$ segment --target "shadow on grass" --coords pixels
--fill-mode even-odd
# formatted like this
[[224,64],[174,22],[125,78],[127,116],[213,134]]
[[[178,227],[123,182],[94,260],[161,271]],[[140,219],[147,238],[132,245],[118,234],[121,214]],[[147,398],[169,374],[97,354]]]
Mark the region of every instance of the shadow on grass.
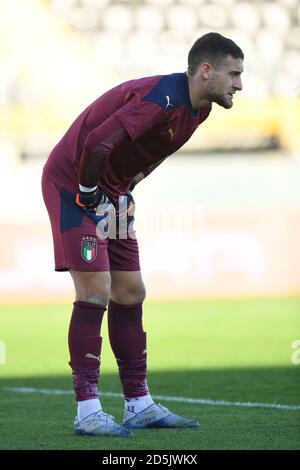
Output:
[[[265,408],[249,408],[234,406],[205,405],[197,403],[158,400],[174,412],[199,419],[201,423],[200,430],[149,430],[135,431],[133,439],[97,438],[78,438],[73,435],[72,424],[76,406],[73,394],[60,395],[33,393],[19,393],[6,390],[7,387],[23,387],[43,389],[72,391],[71,376],[44,376],[39,377],[19,377],[0,379],[0,449],[152,449],[198,449],[300,449],[300,410],[284,410]],[[287,405],[299,405],[300,378],[299,367],[267,368],[205,370],[149,371],[149,384],[152,395],[217,400],[237,402],[276,403]],[[104,410],[114,415],[118,421],[122,422],[123,402],[122,397],[101,396],[101,402]],[[99,390],[105,392],[122,393],[117,374],[102,374]]]

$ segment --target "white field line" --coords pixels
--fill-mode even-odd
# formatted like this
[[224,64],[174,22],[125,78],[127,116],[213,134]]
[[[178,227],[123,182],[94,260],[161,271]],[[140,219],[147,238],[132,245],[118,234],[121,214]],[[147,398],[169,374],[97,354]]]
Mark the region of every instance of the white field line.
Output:
[[[257,408],[285,410],[300,410],[300,405],[290,405],[274,403],[239,402],[232,402],[221,400],[199,399],[184,397],[167,396],[157,395],[152,395],[153,399],[174,402],[178,402],[196,404],[202,405],[219,406]],[[19,387],[2,387],[2,390],[18,393],[32,394],[57,395],[73,395],[73,390],[61,390],[37,388]],[[122,394],[110,392],[101,392],[101,396],[110,397],[123,398]]]

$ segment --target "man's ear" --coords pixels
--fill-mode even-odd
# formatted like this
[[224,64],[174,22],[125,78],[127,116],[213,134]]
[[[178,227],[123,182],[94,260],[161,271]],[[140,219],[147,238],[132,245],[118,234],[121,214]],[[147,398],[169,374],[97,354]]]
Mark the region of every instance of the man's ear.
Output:
[[213,70],[213,68],[211,64],[206,62],[204,62],[200,64],[199,69],[200,75],[203,79],[207,80],[211,77]]

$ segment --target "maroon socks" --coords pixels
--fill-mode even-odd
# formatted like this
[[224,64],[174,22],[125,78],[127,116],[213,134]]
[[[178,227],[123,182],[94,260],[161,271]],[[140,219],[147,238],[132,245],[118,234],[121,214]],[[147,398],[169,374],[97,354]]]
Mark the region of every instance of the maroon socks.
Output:
[[[146,334],[143,330],[142,323],[142,304],[130,305],[123,305],[110,301],[108,309],[108,326],[110,343],[118,364],[120,377],[125,398],[144,397],[149,393],[146,378]],[[100,362],[101,346],[102,339],[100,335],[101,324],[106,307],[82,301],[75,301],[69,329],[69,337],[70,365],[72,369],[73,384],[77,402],[99,398],[98,385]]]
[[118,364],[120,377],[123,388],[124,397],[141,397],[149,394],[146,378],[146,362],[147,358],[146,351],[146,334],[143,330],[142,323],[142,304],[130,305],[121,305],[110,300],[108,308],[108,326],[110,343]]
[[98,391],[97,387],[98,383],[100,363],[101,345],[102,339],[100,336],[100,330],[103,317],[106,307],[86,302],[75,301],[69,329],[68,344],[69,342],[70,361],[69,363],[72,369],[73,384],[77,402],[80,401],[98,398]]

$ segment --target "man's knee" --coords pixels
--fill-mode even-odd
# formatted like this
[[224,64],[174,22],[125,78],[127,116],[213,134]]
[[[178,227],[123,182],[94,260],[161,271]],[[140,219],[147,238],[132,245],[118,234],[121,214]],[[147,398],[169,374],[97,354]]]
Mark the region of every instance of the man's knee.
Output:
[[142,284],[144,283],[140,284],[134,289],[130,290],[125,293],[125,298],[127,295],[127,302],[125,303],[136,304],[142,304],[144,301],[146,297],[146,290],[144,284]]
[[145,286],[141,277],[140,273],[130,272],[127,273],[123,272],[112,272],[112,277],[111,298],[114,302],[126,305],[141,304],[145,299],[146,295],[146,291]]
[[131,289],[121,288],[112,290],[111,295],[111,299],[115,302],[121,304],[128,305],[141,304],[144,302],[146,295],[145,287],[139,286],[138,285],[135,289]]
[[75,288],[76,296],[76,301],[83,301],[96,304],[103,305],[107,305],[109,299],[111,282],[110,276],[109,272],[83,272],[71,270],[70,272],[73,279]]

